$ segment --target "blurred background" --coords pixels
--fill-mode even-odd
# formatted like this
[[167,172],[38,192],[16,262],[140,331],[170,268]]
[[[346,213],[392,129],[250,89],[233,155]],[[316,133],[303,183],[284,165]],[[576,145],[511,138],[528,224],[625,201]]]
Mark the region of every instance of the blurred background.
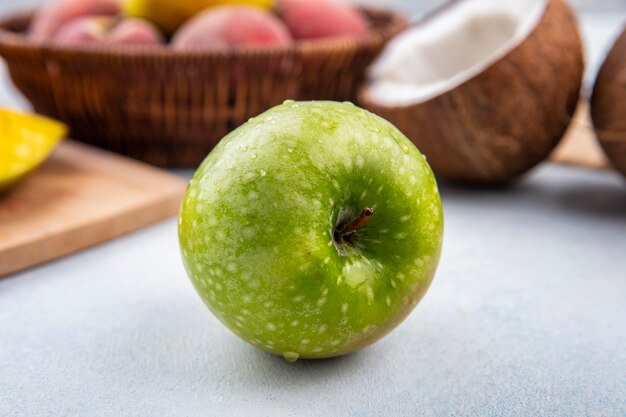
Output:
[[[586,46],[587,64],[588,62],[585,84],[587,88],[591,85],[601,61],[620,29],[625,24],[626,0],[570,0],[571,4],[575,7],[578,13]],[[400,10],[416,19],[446,2],[445,0],[359,0],[349,2],[373,5],[382,5]],[[0,59],[0,106],[23,107],[29,107],[27,103],[10,83],[7,77],[4,64]],[[0,14],[5,14],[17,10],[34,7],[42,3],[42,0],[0,0]]]

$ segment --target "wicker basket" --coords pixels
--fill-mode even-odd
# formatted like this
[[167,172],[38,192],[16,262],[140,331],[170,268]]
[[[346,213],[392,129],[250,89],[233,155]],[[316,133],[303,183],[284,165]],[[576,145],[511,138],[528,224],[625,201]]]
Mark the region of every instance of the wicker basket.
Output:
[[0,21],[0,55],[5,58],[13,82],[31,102],[36,111],[63,121],[69,124],[73,138],[164,167],[195,167],[224,135],[250,118],[288,98],[311,99],[353,100],[366,68],[390,38],[406,27],[406,20],[401,16],[384,10],[364,8],[373,28],[368,35],[357,39],[337,39],[301,42],[290,48],[243,49],[235,51],[197,52],[174,52],[166,47],[151,47],[57,46],[46,43],[36,43],[24,35],[32,13],[11,16]]

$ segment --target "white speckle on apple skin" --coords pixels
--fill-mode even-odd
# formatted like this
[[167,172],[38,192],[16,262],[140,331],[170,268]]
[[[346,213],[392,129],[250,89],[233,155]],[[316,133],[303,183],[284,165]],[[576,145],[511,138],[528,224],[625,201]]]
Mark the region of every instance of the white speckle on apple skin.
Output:
[[[253,126],[243,126],[221,142],[198,170],[191,183],[181,211],[179,231],[185,266],[200,295],[222,322],[242,338],[265,350],[282,355],[288,360],[334,356],[351,352],[372,343],[401,321],[419,299],[411,291],[421,296],[429,284],[439,255],[443,217],[433,178],[416,149],[394,128],[352,105],[339,105],[340,112],[327,108],[338,104],[317,103],[313,108],[308,102],[288,105],[294,113],[283,119],[278,109],[255,120]],[[375,208],[375,216],[356,238],[362,247],[347,257],[337,253],[331,234],[337,210],[348,208],[356,212],[366,206]],[[311,340],[305,347],[299,343],[304,339]],[[272,124],[264,122],[265,117],[272,117]],[[319,130],[309,134],[310,125]],[[404,297],[411,306],[403,306]],[[240,308],[245,304],[248,315]]]
[[398,240],[402,240],[407,238],[407,233],[403,232],[399,232],[394,235],[394,239]]

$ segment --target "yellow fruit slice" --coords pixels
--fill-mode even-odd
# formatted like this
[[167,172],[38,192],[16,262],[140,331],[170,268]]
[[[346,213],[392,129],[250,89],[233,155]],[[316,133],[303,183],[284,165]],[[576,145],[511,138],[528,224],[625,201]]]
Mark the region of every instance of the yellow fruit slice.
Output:
[[6,109],[0,109],[0,191],[7,189],[41,164],[48,156],[56,146],[67,134],[67,127],[63,124],[48,118],[31,114],[18,112]]

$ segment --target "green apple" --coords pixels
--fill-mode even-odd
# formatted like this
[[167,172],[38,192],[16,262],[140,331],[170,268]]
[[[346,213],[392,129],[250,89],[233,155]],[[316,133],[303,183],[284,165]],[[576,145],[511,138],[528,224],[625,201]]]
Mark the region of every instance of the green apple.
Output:
[[385,120],[350,103],[288,101],[251,120],[225,137],[208,156],[192,178],[182,205],[179,221],[179,235],[184,265],[198,293],[218,319],[236,334],[256,347],[293,361],[299,358],[326,358],[345,354],[364,348],[384,336],[406,317],[428,289],[438,264],[442,242],[443,214],[436,181],[424,157],[400,131]]

